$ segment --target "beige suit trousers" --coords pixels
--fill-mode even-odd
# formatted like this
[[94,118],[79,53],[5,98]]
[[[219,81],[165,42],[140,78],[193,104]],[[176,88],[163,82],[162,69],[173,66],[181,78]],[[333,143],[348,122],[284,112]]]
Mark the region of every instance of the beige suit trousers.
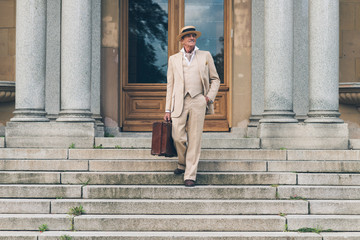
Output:
[[201,150],[201,142],[204,123],[207,103],[205,98],[203,94],[199,94],[192,99],[188,93],[184,100],[184,104],[182,114],[178,117],[172,118],[172,135],[174,142],[178,155],[178,168],[185,170],[184,180],[196,180],[197,171]]

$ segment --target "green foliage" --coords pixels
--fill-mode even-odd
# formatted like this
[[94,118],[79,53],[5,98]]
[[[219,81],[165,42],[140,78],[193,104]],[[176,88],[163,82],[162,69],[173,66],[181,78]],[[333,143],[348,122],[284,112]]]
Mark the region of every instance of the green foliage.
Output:
[[288,232],[289,231],[288,228],[288,224],[285,224],[285,228],[284,232]]
[[278,187],[280,185],[274,184],[272,184],[271,187]]
[[99,146],[94,145],[93,148],[96,149],[103,149],[103,147],[101,143]]
[[47,224],[43,224],[38,228],[40,232],[44,232],[48,230],[48,225]]
[[84,186],[87,186],[91,181],[91,179],[89,178],[86,180],[82,180],[84,179],[77,178],[80,183]]
[[324,230],[320,227],[318,226],[315,228],[310,228],[306,227],[298,229],[297,231],[300,232],[311,232],[316,233],[327,232],[331,232],[334,230],[330,229]]
[[291,198],[289,199],[294,200],[307,200],[307,199],[300,196],[294,195],[289,197]]
[[288,150],[286,148],[282,147],[278,150]]
[[279,216],[285,217],[287,215],[284,213],[279,213]]
[[115,149],[122,149],[122,147],[118,145],[117,146],[116,144]]
[[276,199],[280,199],[280,196],[277,190],[275,196]]
[[104,135],[104,137],[113,137],[115,136],[107,132],[105,132]]
[[72,143],[69,147],[69,149],[75,149],[75,143]]
[[62,235],[61,237],[60,235],[60,240],[70,240],[73,238],[70,236],[66,235]]
[[84,212],[85,214],[85,212],[82,205],[77,206],[72,208],[71,207],[68,213],[69,215],[78,216],[82,215]]

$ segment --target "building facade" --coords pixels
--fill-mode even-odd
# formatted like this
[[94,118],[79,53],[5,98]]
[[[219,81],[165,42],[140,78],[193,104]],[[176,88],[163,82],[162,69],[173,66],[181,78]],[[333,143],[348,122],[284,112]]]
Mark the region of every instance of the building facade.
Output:
[[0,104],[2,131],[7,147],[66,147],[75,142],[78,147],[93,147],[94,137],[108,135],[120,136],[120,132],[134,132],[151,131],[152,122],[161,120],[164,115],[166,83],[166,67],[168,56],[179,51],[180,45],[175,39],[180,28],[185,25],[195,25],[202,34],[198,41],[200,49],[209,50],[212,54],[222,82],[215,104],[215,115],[207,117],[204,131],[215,132],[230,132],[239,137],[261,138],[261,148],[318,149],[347,149],[356,145],[349,145],[349,139],[360,138],[359,100],[360,62],[360,0],[203,0],[153,0],[149,1],[129,0],[0,0]]

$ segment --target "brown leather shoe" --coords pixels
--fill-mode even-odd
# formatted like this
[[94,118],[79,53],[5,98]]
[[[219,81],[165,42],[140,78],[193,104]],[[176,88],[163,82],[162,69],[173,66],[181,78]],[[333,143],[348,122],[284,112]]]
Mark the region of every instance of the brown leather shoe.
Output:
[[185,187],[195,187],[195,181],[193,180],[185,180]]
[[185,170],[177,168],[177,169],[174,170],[174,174],[179,175],[179,174],[183,174],[185,171]]

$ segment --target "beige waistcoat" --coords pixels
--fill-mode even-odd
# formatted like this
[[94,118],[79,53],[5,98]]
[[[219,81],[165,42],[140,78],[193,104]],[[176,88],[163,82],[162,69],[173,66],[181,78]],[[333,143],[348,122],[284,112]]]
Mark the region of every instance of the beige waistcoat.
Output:
[[182,61],[184,74],[184,98],[188,92],[192,98],[198,95],[199,94],[203,94],[203,88],[198,66],[198,62],[194,58],[190,65],[188,65],[188,63],[185,58],[184,56]]

